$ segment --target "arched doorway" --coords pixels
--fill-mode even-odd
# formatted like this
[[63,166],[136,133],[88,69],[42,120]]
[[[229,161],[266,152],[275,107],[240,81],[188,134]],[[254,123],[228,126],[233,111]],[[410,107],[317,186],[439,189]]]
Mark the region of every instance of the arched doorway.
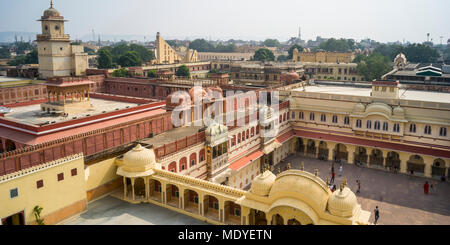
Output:
[[359,147],[356,147],[355,151],[354,155],[355,154],[354,158],[355,160],[355,164],[359,165],[364,166],[367,164],[368,155],[367,154],[367,150],[363,147],[357,146]]
[[307,143],[307,156],[310,157],[315,158],[316,148],[315,142],[316,141],[309,139]]
[[287,223],[287,225],[301,225],[301,224],[297,219],[293,218],[294,219],[289,219]]
[[398,172],[400,168],[400,161],[399,154],[396,152],[388,152],[386,159],[386,168],[391,171]]
[[217,198],[213,196],[209,195],[205,195],[204,198],[203,202],[204,208],[203,206],[204,212],[204,216],[208,218],[216,221],[220,221],[219,207],[219,203]]
[[432,176],[435,177],[439,177],[439,178],[444,175],[445,177],[446,169],[445,161],[443,159],[439,158],[437,159],[435,159],[432,166]]
[[300,153],[302,155],[304,155],[305,146],[304,145],[303,139],[299,137],[298,139],[297,137],[296,146],[296,151]]
[[407,162],[407,169],[410,174],[416,174],[423,175],[425,166],[424,161],[422,157],[418,155],[412,155]]
[[149,189],[150,195],[149,193],[149,198],[158,202],[162,202],[162,197],[161,195],[162,187],[161,183],[157,180],[151,179],[149,179]]
[[178,187],[172,184],[167,184],[166,189],[166,204],[174,207],[179,208],[179,191]]
[[134,179],[134,188],[135,200],[141,199],[145,199],[145,182],[143,178],[141,177]]
[[371,166],[378,167],[382,167],[383,165],[383,154],[381,150],[377,149],[373,149],[371,153],[370,158],[369,165]]
[[184,192],[184,209],[189,212],[196,214],[199,214],[199,197],[198,193],[192,190],[186,189]]
[[16,146],[14,142],[8,139],[5,142],[5,144],[6,152],[11,151],[12,151],[16,150]]
[[3,143],[2,139],[0,139],[0,153],[3,153],[4,152]]
[[336,145],[334,151],[334,160],[338,162],[344,161],[347,162],[348,157],[348,153],[345,145],[339,143],[339,144]]
[[284,220],[282,216],[278,214],[276,214],[272,216],[272,225],[284,225]]
[[234,225],[240,225],[241,223],[241,206],[231,201],[226,201],[224,204],[224,206],[225,224]]
[[265,212],[253,209],[250,210],[249,219],[249,224],[252,225],[268,225]]
[[318,159],[321,160],[326,160],[328,159],[329,151],[327,145],[327,143],[323,141],[320,141],[319,146]]

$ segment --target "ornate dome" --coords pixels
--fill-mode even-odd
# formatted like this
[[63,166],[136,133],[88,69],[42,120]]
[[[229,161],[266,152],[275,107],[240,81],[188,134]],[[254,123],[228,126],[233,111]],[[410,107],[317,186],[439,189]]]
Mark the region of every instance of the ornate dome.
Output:
[[398,116],[402,116],[403,118],[405,111],[404,113],[404,109],[402,107],[398,106],[396,107],[395,107],[393,111],[393,115]]
[[361,103],[359,103],[355,105],[353,111],[353,112],[358,113],[364,113],[365,111],[365,106]]
[[381,114],[390,117],[392,114],[392,108],[389,106],[383,103],[371,103],[367,108],[366,112],[369,114]]
[[331,214],[342,217],[349,217],[353,216],[355,212],[358,205],[356,196],[355,195],[348,187],[344,187],[342,190],[338,190],[334,192],[333,193],[330,197],[328,201],[328,209]]
[[296,196],[302,199],[306,198],[312,200],[315,204],[315,206],[321,210],[325,210],[327,202],[331,193],[331,192],[325,182],[318,177],[310,173],[304,171],[296,170],[289,170],[280,174],[276,179],[270,191],[269,196],[277,196],[281,195],[290,196]]
[[155,155],[153,149],[149,149],[145,148],[139,144],[131,150],[124,154],[123,159],[123,165],[122,167],[124,171],[131,172],[144,172],[153,168],[159,168],[160,166],[156,162]]
[[215,122],[208,126],[208,127],[205,132],[207,136],[215,136],[220,135],[226,133],[228,133],[228,129],[227,126],[220,124],[216,122]]
[[43,16],[46,17],[59,17],[61,16],[59,11],[55,9],[51,6],[49,9],[45,10]]
[[262,196],[267,196],[270,192],[272,186],[275,181],[276,177],[271,171],[267,170],[265,172],[255,177],[255,178],[252,183],[250,191],[251,193]]
[[171,93],[166,99],[166,107],[169,109],[173,109],[178,106],[182,104],[185,106],[190,106],[191,102],[191,98],[187,92],[183,91],[178,91],[174,93]]

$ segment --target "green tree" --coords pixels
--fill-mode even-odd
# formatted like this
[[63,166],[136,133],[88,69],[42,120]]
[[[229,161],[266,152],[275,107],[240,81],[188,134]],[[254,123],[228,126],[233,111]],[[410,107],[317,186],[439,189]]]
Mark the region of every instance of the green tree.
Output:
[[139,56],[143,62],[148,62],[154,59],[155,59],[155,57],[154,53],[143,46],[135,44],[131,44],[130,47],[130,51],[135,51]]
[[15,66],[27,64],[38,64],[38,53],[37,49],[33,49],[31,52],[25,55],[16,56],[14,59],[8,62],[8,65]]
[[277,61],[282,62],[290,60],[289,59],[287,55],[280,55],[277,57]]
[[381,76],[389,72],[392,68],[390,59],[386,56],[384,56],[379,53],[373,53],[368,56],[359,56],[358,60],[360,61],[357,66],[358,73],[363,76],[366,81],[371,81],[375,79],[381,79]]
[[210,43],[204,39],[196,39],[189,44],[189,48],[192,49],[196,50],[199,52],[214,52],[214,46]]
[[288,59],[292,59],[293,57],[293,50],[297,48],[298,51],[301,52],[305,49],[300,45],[296,44],[295,44],[289,48],[288,53]]
[[113,68],[113,61],[111,52],[107,49],[100,49],[98,52],[98,68],[103,69]]
[[181,77],[188,77],[190,76],[190,72],[188,67],[184,65],[180,66],[176,71],[176,76]]
[[319,49],[322,49],[326,51],[332,52],[336,51],[339,52],[346,52],[350,50],[354,50],[355,48],[355,41],[352,39],[337,39],[331,38],[324,42],[323,42],[319,45]]
[[0,59],[6,59],[10,58],[10,54],[8,48],[5,46],[1,46],[0,49]]
[[275,60],[275,56],[274,56],[273,52],[268,49],[264,48],[261,48],[256,51],[252,59],[252,60],[259,61],[273,61]]
[[121,69],[117,69],[113,71],[112,76],[115,77],[127,77],[128,75],[128,70],[125,68],[119,68]]
[[136,51],[129,51],[119,57],[118,62],[117,62],[120,66],[125,67],[141,66],[142,62],[142,60],[139,55]]
[[156,70],[149,70],[148,73],[148,77],[151,78],[155,78],[156,76]]
[[450,64],[450,47],[446,48],[443,52],[443,56],[444,62],[448,64],[449,62]]
[[411,44],[404,48],[403,47],[403,52],[405,55],[408,61],[415,63],[430,63],[437,62],[437,61],[440,56],[438,52],[435,48],[420,44]]
[[276,39],[266,39],[263,43],[264,46],[269,47],[279,47],[281,46],[280,42]]

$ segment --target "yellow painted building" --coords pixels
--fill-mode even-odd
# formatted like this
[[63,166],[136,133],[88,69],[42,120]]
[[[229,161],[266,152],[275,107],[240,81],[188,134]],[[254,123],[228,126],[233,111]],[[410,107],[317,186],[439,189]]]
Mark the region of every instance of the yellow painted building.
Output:
[[293,52],[293,61],[296,62],[308,62],[331,63],[351,63],[355,57],[353,53],[351,52],[327,52],[323,51],[313,52],[300,52],[296,49],[294,49]]

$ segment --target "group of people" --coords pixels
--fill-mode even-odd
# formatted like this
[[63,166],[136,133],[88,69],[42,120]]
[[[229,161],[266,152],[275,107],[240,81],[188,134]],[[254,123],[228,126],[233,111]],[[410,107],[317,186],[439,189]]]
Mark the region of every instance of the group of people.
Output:
[[423,187],[424,189],[424,194],[434,193],[436,192],[437,182],[437,181],[432,182],[434,183],[429,184],[428,181],[425,181],[425,183]]

